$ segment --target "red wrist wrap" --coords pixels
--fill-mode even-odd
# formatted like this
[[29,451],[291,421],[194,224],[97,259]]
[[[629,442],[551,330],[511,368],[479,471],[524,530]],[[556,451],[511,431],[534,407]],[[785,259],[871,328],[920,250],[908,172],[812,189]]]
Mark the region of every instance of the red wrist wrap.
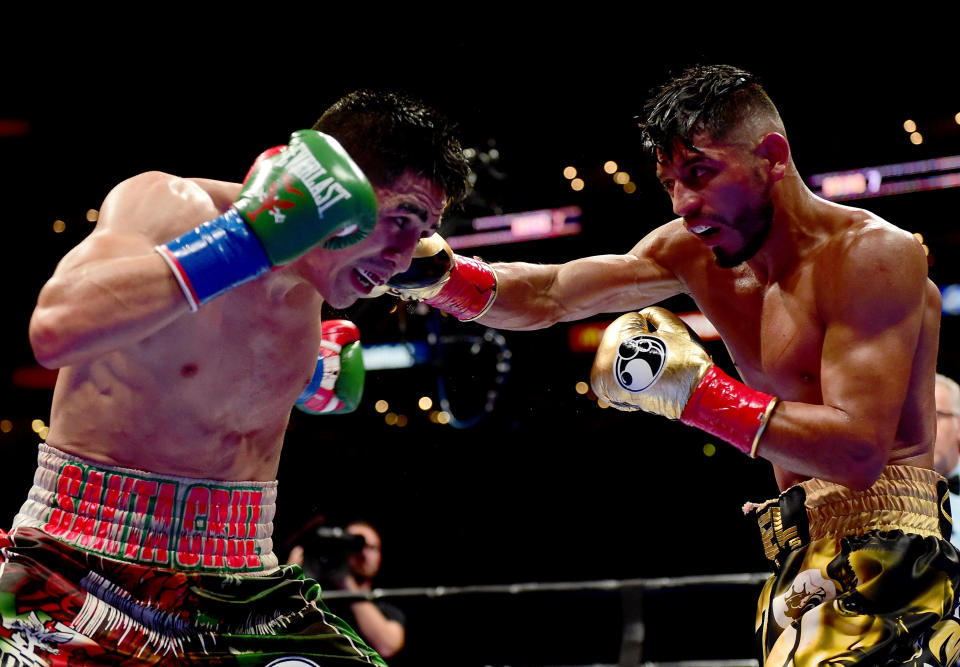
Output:
[[455,255],[454,263],[449,280],[436,296],[424,300],[425,303],[453,315],[463,322],[476,319],[485,313],[495,299],[497,288],[496,274],[488,264],[476,259]]
[[682,423],[693,426],[730,443],[746,454],[755,457],[757,444],[777,401],[775,397],[753,389],[730,377],[714,364],[694,389],[680,417]]

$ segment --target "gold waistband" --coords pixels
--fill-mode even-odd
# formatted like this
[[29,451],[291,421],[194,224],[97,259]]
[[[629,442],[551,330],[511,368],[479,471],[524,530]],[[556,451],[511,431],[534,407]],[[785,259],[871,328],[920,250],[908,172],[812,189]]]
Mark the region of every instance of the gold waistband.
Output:
[[932,470],[895,464],[886,468],[880,478],[866,491],[855,491],[843,486],[818,479],[810,479],[799,484],[805,490],[810,539],[817,539],[822,537],[861,534],[876,530],[899,530],[920,535],[942,537],[940,527],[940,499],[937,492],[937,482],[943,478]]

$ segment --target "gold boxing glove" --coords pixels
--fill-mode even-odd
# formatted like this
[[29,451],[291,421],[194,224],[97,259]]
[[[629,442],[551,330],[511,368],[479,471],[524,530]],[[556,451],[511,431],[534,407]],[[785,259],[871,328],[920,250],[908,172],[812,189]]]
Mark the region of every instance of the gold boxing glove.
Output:
[[653,307],[621,316],[608,327],[599,346],[591,374],[591,382],[594,392],[617,409],[629,411],[641,410],[661,415],[701,429],[725,440],[751,456],[756,456],[756,447],[777,402],[776,398],[753,389],[731,378],[714,364],[708,352],[695,340],[682,320],[664,308]]
[[491,266],[480,260],[455,254],[445,239],[438,234],[419,240],[414,252],[409,270],[389,278],[386,285],[370,293],[373,297],[386,292],[405,300],[421,301],[453,315],[462,321],[472,321],[482,316],[493,305],[497,290],[497,277]]

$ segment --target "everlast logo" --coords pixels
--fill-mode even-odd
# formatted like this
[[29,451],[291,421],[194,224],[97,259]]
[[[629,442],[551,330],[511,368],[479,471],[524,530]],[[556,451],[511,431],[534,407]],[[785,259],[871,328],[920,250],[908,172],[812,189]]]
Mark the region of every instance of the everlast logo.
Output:
[[262,494],[259,490],[184,484],[168,480],[157,481],[124,474],[85,469],[69,463],[61,470],[57,483],[56,502],[44,527],[45,531],[81,548],[124,559],[183,568],[224,568],[234,570],[260,569],[261,563],[256,537]]
[[328,171],[304,145],[299,145],[296,150],[289,150],[284,152],[278,164],[305,184],[317,208],[318,216],[322,218],[325,211],[339,201],[345,199],[349,199],[352,195],[332,176],[328,176]]

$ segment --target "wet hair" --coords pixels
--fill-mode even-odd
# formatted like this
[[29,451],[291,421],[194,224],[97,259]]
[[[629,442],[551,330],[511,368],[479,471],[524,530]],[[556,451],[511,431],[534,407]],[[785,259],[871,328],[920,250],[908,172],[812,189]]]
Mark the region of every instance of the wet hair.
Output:
[[759,117],[774,119],[780,128],[782,124],[776,108],[754,75],[744,70],[728,65],[699,65],[687,69],[654,91],[638,119],[643,149],[656,159],[661,155],[669,156],[678,140],[686,147],[693,148],[693,137],[704,130],[713,140],[721,140],[750,120]]
[[335,137],[356,162],[375,186],[389,187],[406,171],[410,170],[441,186],[446,196],[448,208],[462,202],[466,194],[469,168],[452,123],[437,111],[417,100],[400,93],[360,90],[344,96],[324,112],[312,128]]

